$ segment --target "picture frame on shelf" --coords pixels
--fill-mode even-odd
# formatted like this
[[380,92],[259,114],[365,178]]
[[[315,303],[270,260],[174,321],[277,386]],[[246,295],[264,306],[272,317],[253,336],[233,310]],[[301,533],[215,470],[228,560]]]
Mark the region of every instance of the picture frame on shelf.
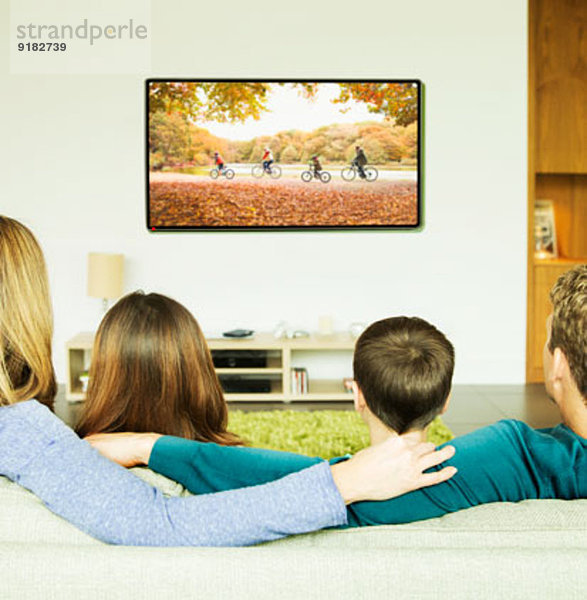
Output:
[[534,256],[538,259],[550,259],[558,257],[557,241],[553,200],[535,200],[534,209]]

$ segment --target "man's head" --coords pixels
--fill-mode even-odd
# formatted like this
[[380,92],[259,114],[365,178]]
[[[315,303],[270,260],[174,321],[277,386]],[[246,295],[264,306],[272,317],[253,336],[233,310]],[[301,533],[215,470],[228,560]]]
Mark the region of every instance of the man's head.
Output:
[[432,419],[443,411],[449,395],[454,367],[454,347],[440,331],[424,320],[416,317],[395,317],[378,321],[369,326],[357,340],[353,362],[354,378],[358,388],[359,398],[363,398],[371,413],[385,425],[400,434],[412,430],[423,429]]
[[553,309],[547,323],[548,337],[543,354],[543,364],[547,391],[560,406],[561,385],[574,385],[587,408],[587,264],[576,267],[560,276],[550,292]]

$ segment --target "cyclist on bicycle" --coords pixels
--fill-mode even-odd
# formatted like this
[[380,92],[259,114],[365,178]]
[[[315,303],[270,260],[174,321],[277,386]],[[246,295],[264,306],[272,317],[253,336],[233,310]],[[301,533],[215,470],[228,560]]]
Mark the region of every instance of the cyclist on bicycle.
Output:
[[220,155],[218,151],[214,152],[214,159],[215,165],[219,172],[220,173],[222,173],[225,167],[224,161]]
[[368,162],[365,154],[363,149],[358,145],[355,147],[356,155],[352,162],[353,165],[356,166],[359,173],[359,176],[363,179],[367,178],[365,173],[364,168]]
[[264,170],[269,173],[271,172],[271,165],[274,161],[273,155],[270,148],[266,147],[264,150],[264,153],[262,157],[262,162]]
[[311,159],[311,161],[310,165],[313,171],[314,176],[318,178],[319,178],[320,174],[322,170],[322,166],[317,155],[313,155]]

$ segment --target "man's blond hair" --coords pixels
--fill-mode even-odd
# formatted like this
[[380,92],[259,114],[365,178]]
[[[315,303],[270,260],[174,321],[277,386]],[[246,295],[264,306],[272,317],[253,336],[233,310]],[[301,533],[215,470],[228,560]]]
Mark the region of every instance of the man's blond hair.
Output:
[[566,356],[572,376],[586,404],[587,404],[587,264],[582,264],[566,272],[560,276],[550,292],[550,296],[553,306],[553,315],[549,349],[552,353],[556,347],[560,348]]

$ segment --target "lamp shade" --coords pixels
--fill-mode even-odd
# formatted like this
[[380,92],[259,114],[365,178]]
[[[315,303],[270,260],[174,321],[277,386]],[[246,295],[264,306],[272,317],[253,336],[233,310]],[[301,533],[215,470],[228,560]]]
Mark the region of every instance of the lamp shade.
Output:
[[88,285],[87,292],[89,296],[104,299],[114,299],[122,296],[123,286],[123,272],[124,256],[120,254],[94,253],[88,253]]

